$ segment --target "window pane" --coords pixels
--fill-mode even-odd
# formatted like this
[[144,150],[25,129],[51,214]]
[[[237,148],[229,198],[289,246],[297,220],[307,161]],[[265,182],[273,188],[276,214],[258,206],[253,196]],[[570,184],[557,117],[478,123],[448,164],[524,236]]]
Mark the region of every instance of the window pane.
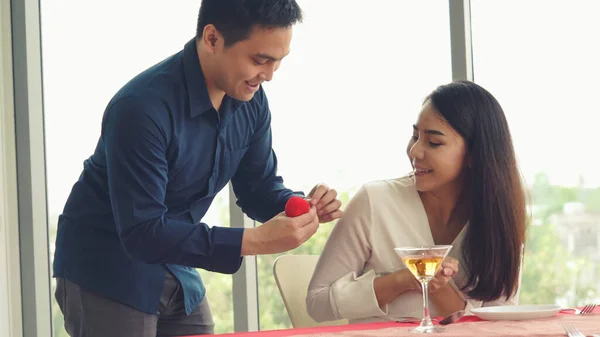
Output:
[[[135,75],[180,50],[195,35],[196,21],[200,1],[194,0],[162,1],[150,0],[105,1],[41,0],[41,11],[46,146],[51,257],[53,257],[57,218],[61,212],[70,191],[82,170],[82,162],[92,154],[99,137],[102,114],[107,104],[116,91]],[[212,273],[200,272],[208,289],[208,296],[218,332],[232,331],[233,321],[231,306],[231,276]],[[205,218],[209,224],[228,226],[228,194],[226,188],[217,198]],[[54,337],[66,337],[60,312],[53,298]]]
[[[299,1],[305,13],[305,22],[295,27],[290,54],[283,62],[273,81],[265,86],[271,107],[275,150],[279,160],[279,173],[283,176],[288,187],[308,193],[315,183],[324,182],[340,191],[344,202],[363,184],[369,181],[401,176],[411,170],[406,154],[406,148],[423,99],[438,85],[451,81],[451,69],[448,8],[448,1],[415,1],[379,0],[370,2],[341,0],[315,1]],[[289,319],[274,281],[271,267],[276,256],[262,256],[258,258],[260,319],[261,330],[290,327]],[[291,254],[319,254],[334,224],[323,224],[316,235]]]
[[[232,276],[208,271],[202,269],[198,269],[207,291],[207,296],[215,325],[215,333],[224,333],[233,332],[234,325],[233,312]],[[209,210],[202,221],[210,225],[230,227],[229,198],[229,187],[225,186],[222,191],[217,194]]]
[[599,112],[596,98],[600,73],[600,51],[596,43],[600,29],[600,3],[595,1],[492,1],[472,0],[472,22],[475,80],[493,93],[501,103],[509,121],[521,169],[530,189],[533,220],[528,235],[520,303],[557,303],[563,305],[580,305],[600,296],[600,174],[600,167],[594,146],[597,132],[593,116]]

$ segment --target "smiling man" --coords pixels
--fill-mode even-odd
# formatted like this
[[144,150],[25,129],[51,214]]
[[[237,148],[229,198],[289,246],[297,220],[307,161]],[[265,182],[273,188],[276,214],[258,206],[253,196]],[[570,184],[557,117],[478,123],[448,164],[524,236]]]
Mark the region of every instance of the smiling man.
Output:
[[[287,200],[296,193],[285,187],[277,172],[277,160],[273,150],[268,103],[261,84],[272,79],[282,60],[289,52],[293,25],[301,20],[301,10],[294,0],[203,0],[198,19],[197,35],[178,53],[139,74],[118,91],[109,103],[104,113],[101,136],[93,155],[85,161],[83,172],[73,188],[59,221],[54,262],[54,275],[57,279],[56,299],[65,317],[65,328],[71,336],[129,336],[144,337],[188,335],[212,333],[214,325],[202,282],[195,268],[233,274],[239,267],[243,256],[284,252],[300,245],[315,233],[320,224],[341,217],[340,203],[334,190],[319,183],[308,195],[312,205],[310,212],[293,218],[285,216],[283,212]],[[248,216],[265,224],[250,229],[210,226],[201,222],[214,197],[230,180],[239,205]]]

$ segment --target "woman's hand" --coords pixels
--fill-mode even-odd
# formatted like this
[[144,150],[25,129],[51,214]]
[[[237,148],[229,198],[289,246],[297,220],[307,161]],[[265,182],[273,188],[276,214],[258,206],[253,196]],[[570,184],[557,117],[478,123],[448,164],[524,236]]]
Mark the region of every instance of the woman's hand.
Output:
[[447,285],[450,280],[458,271],[459,265],[459,261],[451,257],[447,257],[442,263],[442,265],[440,269],[432,280],[428,284],[429,293],[435,293],[440,289]]

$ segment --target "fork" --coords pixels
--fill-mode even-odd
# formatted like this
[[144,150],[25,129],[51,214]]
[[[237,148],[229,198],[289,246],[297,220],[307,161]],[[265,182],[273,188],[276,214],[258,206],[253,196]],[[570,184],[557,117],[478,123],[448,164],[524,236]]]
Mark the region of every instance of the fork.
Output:
[[592,313],[597,305],[598,304],[586,304],[581,310],[577,308],[567,308],[563,310],[573,310],[575,315],[579,315]]
[[581,311],[577,312],[575,313],[579,315],[580,315],[592,313],[594,310],[596,306],[596,304],[588,304],[584,306]]
[[577,329],[574,325],[570,324],[565,324],[567,325],[563,325],[563,327],[568,336],[569,337],[587,337]]

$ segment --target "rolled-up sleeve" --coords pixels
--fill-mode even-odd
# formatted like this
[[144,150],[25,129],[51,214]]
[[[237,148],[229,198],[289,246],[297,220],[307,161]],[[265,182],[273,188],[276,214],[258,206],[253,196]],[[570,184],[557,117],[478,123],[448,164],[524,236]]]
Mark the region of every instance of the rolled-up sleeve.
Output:
[[235,273],[242,262],[240,255],[243,229],[237,228],[210,227],[203,223],[197,224],[171,219],[166,216],[167,209],[165,198],[168,180],[168,169],[167,150],[171,137],[171,122],[167,108],[161,101],[135,97],[124,97],[108,106],[102,125],[101,141],[105,144],[109,194],[118,233],[125,251],[134,259],[151,264],[177,264],[225,273]]

